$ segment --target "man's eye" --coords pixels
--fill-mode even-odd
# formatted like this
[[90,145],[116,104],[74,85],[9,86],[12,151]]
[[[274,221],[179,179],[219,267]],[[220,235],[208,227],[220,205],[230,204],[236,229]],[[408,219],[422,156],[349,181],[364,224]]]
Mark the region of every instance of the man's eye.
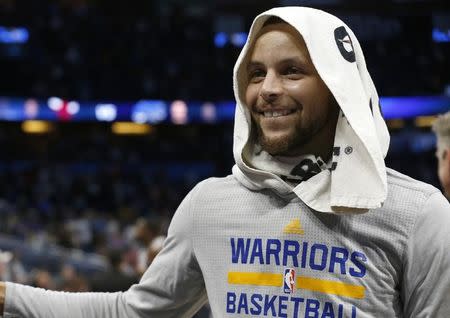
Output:
[[262,70],[254,70],[249,73],[249,79],[252,81],[256,81],[263,78],[265,76],[265,72]]
[[289,67],[285,70],[285,74],[287,75],[300,74],[301,72],[301,70],[299,68],[295,67]]

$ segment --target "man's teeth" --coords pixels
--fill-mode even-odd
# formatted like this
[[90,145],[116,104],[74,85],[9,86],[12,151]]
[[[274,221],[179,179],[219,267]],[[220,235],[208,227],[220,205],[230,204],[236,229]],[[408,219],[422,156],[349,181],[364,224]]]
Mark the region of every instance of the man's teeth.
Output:
[[282,110],[278,111],[271,111],[263,112],[264,117],[267,118],[279,117],[288,115],[294,112],[295,111],[289,110]]

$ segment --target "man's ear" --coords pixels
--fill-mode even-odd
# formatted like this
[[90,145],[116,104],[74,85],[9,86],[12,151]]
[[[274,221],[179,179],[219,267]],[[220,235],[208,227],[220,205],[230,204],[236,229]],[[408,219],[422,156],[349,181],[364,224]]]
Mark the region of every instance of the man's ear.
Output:
[[446,148],[442,151],[441,158],[442,161],[445,162],[450,165],[450,147],[448,148]]

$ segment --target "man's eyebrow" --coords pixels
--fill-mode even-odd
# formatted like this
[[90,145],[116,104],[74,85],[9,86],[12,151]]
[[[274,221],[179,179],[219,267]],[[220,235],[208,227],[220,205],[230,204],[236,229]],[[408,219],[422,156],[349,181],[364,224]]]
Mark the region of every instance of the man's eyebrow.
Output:
[[263,66],[263,63],[258,61],[250,61],[247,65],[247,69],[250,69],[258,67]]
[[[297,56],[292,56],[294,57],[288,57],[281,60],[276,63],[281,65],[288,64],[298,64],[298,65],[307,67],[309,64],[306,58],[302,58]],[[254,61],[250,61],[247,65],[247,69],[252,69],[252,68],[264,66],[264,63],[261,62],[257,60],[252,60]]]
[[308,63],[306,59],[307,58],[301,58],[297,56],[293,56],[295,57],[289,57],[282,60],[277,63],[282,64],[298,64],[305,65],[305,67]]

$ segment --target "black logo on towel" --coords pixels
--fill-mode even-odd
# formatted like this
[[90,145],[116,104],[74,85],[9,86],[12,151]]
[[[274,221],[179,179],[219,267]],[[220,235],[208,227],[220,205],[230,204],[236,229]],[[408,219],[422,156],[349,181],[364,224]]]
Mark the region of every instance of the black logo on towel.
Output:
[[294,167],[290,174],[294,176],[300,176],[302,181],[305,181],[309,179],[313,176],[321,172],[321,168],[320,168],[319,164],[308,158],[303,160],[298,165]]
[[349,35],[344,26],[343,26],[336,28],[334,31],[335,40],[338,48],[343,57],[349,62],[354,62],[356,61],[355,54],[351,39]]
[[351,146],[347,146],[344,150],[345,154],[349,155],[350,154],[353,152],[353,148]]

